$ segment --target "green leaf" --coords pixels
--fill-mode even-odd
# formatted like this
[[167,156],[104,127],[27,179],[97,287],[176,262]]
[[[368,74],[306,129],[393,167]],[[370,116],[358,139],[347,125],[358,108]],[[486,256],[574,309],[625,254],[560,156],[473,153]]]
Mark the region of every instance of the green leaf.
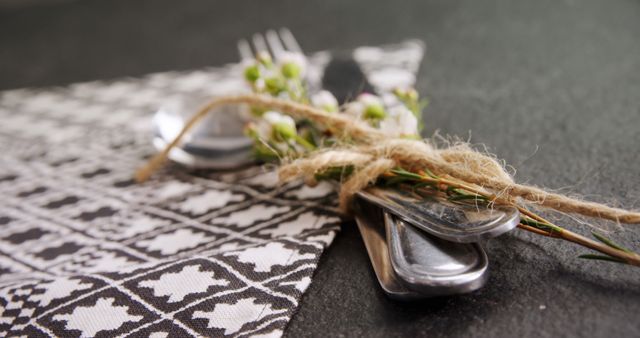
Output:
[[329,168],[323,172],[315,174],[315,177],[317,181],[331,179],[335,180],[339,180],[344,177],[350,176],[353,173],[354,167],[350,165],[343,167],[333,167]]
[[301,136],[300,136],[296,134],[294,137],[296,142],[306,149],[305,150],[309,151],[313,151],[317,148],[314,145]]
[[604,244],[615,249],[623,251],[628,253],[632,253],[632,251],[614,242],[610,239],[606,237],[595,232],[592,232],[592,235],[598,240]]
[[592,254],[584,254],[577,257],[584,259],[597,260],[598,260],[614,262],[619,263],[628,264],[624,260],[614,257],[602,255]]
[[405,170],[401,168],[396,168],[398,169],[392,169],[391,172],[399,176],[400,176],[413,179],[416,180],[422,180],[423,178],[421,175],[410,172]]
[[396,176],[394,177],[393,177],[385,179],[385,185],[388,186],[394,186],[405,182],[410,179],[400,176]]
[[539,222],[537,221],[527,217],[521,217],[520,223],[542,230],[546,231],[557,232],[562,232],[562,228],[550,224]]
[[432,178],[437,179],[438,179],[440,178],[427,168],[425,168],[424,171],[426,174]]
[[483,203],[487,202],[487,200],[484,196],[476,195],[458,195],[449,197],[450,202],[451,201],[463,201],[474,200],[477,202],[483,202]]
[[420,189],[428,187],[429,188],[435,188],[436,184],[432,182],[418,182],[420,183],[416,183],[413,187],[415,189]]

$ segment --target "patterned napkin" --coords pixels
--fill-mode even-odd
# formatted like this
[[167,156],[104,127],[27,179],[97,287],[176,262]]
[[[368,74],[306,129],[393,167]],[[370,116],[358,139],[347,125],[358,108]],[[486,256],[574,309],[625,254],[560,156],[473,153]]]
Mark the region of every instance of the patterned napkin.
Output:
[[[170,166],[145,185],[134,184],[132,172],[152,154],[150,116],[160,105],[184,98],[195,99],[236,92],[244,87],[238,64],[189,72],[166,72],[138,78],[82,83],[59,88],[10,90],[0,93],[0,219],[0,336],[53,336],[76,337],[134,336],[139,337],[236,336],[281,336],[311,278],[323,249],[330,244],[341,222],[333,210],[336,198],[328,185],[311,188],[295,183],[278,187],[275,173],[264,168],[252,168],[233,173],[188,172],[185,168]],[[410,41],[399,45],[357,48],[353,54],[374,86],[381,91],[396,85],[412,85],[423,54],[422,44]],[[311,57],[310,75],[318,81],[331,54],[322,51]]]

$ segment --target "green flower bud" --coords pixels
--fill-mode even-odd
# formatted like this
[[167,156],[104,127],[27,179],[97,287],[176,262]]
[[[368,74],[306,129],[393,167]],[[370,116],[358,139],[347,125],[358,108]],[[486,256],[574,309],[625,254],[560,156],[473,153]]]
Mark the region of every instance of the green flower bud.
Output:
[[251,107],[250,110],[252,115],[257,117],[261,117],[265,112],[265,110],[261,108],[255,107]]
[[246,66],[244,73],[245,79],[251,83],[253,83],[260,78],[260,71],[258,65],[251,65],[247,67]]
[[393,91],[394,95],[400,99],[406,101],[413,102],[418,100],[419,99],[419,95],[417,91],[413,88],[404,89],[402,88],[395,88]]
[[244,134],[248,137],[254,139],[259,139],[259,135],[256,129],[256,127],[254,123],[250,123],[244,127]]
[[376,120],[380,120],[386,117],[386,113],[384,109],[381,105],[370,105],[365,108],[365,110],[363,116],[364,118],[369,119]]
[[281,71],[284,77],[290,79],[298,78],[299,77],[301,72],[301,69],[296,63],[290,62],[286,63],[284,63],[281,68]]
[[393,89],[393,94],[399,98],[403,98],[406,94],[406,92],[403,88],[397,87]]
[[274,138],[278,140],[288,140],[295,137],[296,135],[296,131],[295,126],[290,126],[292,125],[282,122],[280,123],[274,123],[273,128]]
[[320,108],[328,112],[333,113],[338,111],[338,107],[334,105],[330,105],[328,104],[326,105],[320,106]]
[[265,80],[265,87],[268,92],[272,95],[276,96],[277,95],[285,89],[285,83],[283,79],[279,77],[273,77]]
[[272,58],[271,57],[269,53],[265,52],[259,52],[256,56],[257,61],[264,66],[268,68],[272,66],[273,64]]
[[408,100],[412,101],[416,101],[419,99],[419,95],[417,91],[415,89],[411,88],[407,90],[407,96]]

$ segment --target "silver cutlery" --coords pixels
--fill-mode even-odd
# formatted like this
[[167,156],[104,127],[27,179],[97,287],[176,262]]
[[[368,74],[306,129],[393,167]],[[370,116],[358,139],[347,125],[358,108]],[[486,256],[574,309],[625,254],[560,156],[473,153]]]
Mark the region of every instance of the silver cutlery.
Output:
[[399,219],[396,215],[384,211],[384,221],[391,265],[398,279],[409,289],[419,293],[423,296],[439,296],[472,292],[478,289],[484,285],[488,276],[488,257],[479,243],[453,243],[428,234]]
[[[448,294],[470,292],[482,286],[486,279],[488,261],[484,250],[476,242],[499,235],[514,228],[519,223],[519,213],[515,208],[478,206],[451,203],[436,197],[415,196],[406,191],[377,187],[371,187],[358,194],[356,219],[379,282],[385,292],[392,298],[408,300]],[[221,170],[233,169],[254,163],[252,155],[252,140],[244,136],[243,127],[246,121],[243,117],[244,112],[232,107],[212,112],[209,117],[187,136],[182,145],[174,149],[169,155],[170,159],[191,168],[207,168]],[[266,31],[265,35],[255,34],[250,41],[242,40],[238,41],[238,50],[242,60],[253,60],[258,53],[266,53],[276,62],[286,52],[302,53],[299,45],[288,29]],[[187,117],[184,113],[195,110],[186,107],[172,109],[164,108],[157,112],[153,120],[155,135],[154,144],[160,150],[175,137],[184,124]]]
[[285,52],[290,52],[302,54],[302,50],[299,44],[289,29],[285,28],[282,28],[277,31],[273,30],[269,30],[263,35],[257,33],[252,36],[253,48],[247,40],[242,39],[238,41],[237,48],[242,61],[255,59],[256,55],[263,53],[267,53],[274,61],[278,61]]
[[389,297],[398,300],[417,300],[430,297],[473,292],[484,285],[488,276],[488,261],[485,251],[478,243],[466,244],[449,242],[427,234],[417,229],[378,207],[362,199],[358,199],[356,203],[355,218],[380,286]]
[[480,242],[487,239],[501,235],[515,228],[520,222],[519,212],[515,207],[501,206],[493,206],[492,208],[482,205],[453,203],[437,196],[424,194],[418,195],[411,191],[373,186],[358,193],[360,197],[383,208],[387,211],[414,225],[422,230],[435,236],[452,242],[467,243]]
[[[238,106],[229,106],[214,111],[202,121],[199,125],[186,135],[185,139],[181,145],[172,149],[168,156],[173,161],[190,168],[203,169],[228,170],[245,166],[255,163],[252,154],[253,140],[245,136],[243,130],[246,120],[242,117],[243,113]],[[152,120],[154,135],[153,143],[155,148],[159,150],[164,149],[169,142],[175,138],[189,117],[185,114],[195,111],[196,108],[180,107],[164,107],[157,111]]]
[[356,201],[355,216],[356,223],[360,232],[367,251],[375,274],[379,283],[385,294],[394,299],[401,300],[416,300],[426,298],[426,295],[413,291],[406,287],[396,274],[391,264],[387,242],[382,209],[372,204],[362,200]]
[[[240,107],[233,106],[221,108],[211,112],[194,130],[187,134],[182,144],[171,151],[167,157],[173,161],[190,168],[222,170],[229,170],[250,165],[255,163],[252,153],[253,140],[244,135],[244,126],[248,120],[247,113]],[[285,52],[302,53],[300,46],[291,32],[286,27],[276,31],[271,29],[264,34],[254,34],[251,41],[239,40],[237,47],[242,61],[253,60],[257,54],[268,54],[276,63]],[[154,146],[159,150],[163,149],[181,130],[189,116],[185,114],[195,111],[198,107],[185,107],[183,103],[176,106],[162,108],[153,116]]]

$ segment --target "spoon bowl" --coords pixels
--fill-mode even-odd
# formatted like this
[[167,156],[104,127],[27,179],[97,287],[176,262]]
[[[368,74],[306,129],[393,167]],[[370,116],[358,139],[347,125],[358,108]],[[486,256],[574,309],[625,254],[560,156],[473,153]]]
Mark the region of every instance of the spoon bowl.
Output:
[[[200,123],[184,137],[183,143],[172,149],[168,157],[173,161],[190,168],[201,169],[226,170],[242,167],[255,163],[252,154],[253,140],[244,135],[244,126],[247,121],[246,114],[240,107],[229,106],[214,110]],[[176,137],[185,124],[188,118],[184,111],[195,111],[195,109],[185,109],[184,104],[171,107],[163,107],[156,112],[152,120],[154,135],[153,145],[156,149],[161,150]]]

